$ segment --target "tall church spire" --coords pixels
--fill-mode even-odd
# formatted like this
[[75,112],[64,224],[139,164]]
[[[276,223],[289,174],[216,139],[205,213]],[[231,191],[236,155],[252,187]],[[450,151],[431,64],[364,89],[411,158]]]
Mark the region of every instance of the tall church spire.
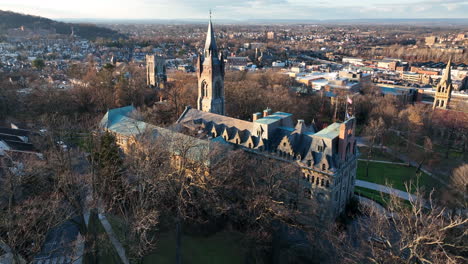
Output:
[[210,16],[207,34],[205,44],[205,56],[211,56],[209,55],[216,57],[218,52],[217,45],[216,47],[215,35],[211,19],[211,9],[210,11]]
[[221,52],[218,57],[218,50],[216,44],[215,36],[211,19],[211,10],[210,13],[210,17],[203,56],[199,55],[197,64],[198,90],[198,98],[197,102],[198,106],[198,110],[223,115],[225,114],[224,83],[224,76],[225,70],[224,59]]
[[445,71],[442,79],[441,82],[444,81],[450,81],[451,83],[451,56],[446,67],[446,70]]
[[451,79],[451,58],[450,58],[447,64],[446,69],[444,73],[442,78],[436,88],[436,91],[433,105],[433,109],[438,108],[447,109],[450,102],[451,97],[451,93],[453,89],[453,87]]

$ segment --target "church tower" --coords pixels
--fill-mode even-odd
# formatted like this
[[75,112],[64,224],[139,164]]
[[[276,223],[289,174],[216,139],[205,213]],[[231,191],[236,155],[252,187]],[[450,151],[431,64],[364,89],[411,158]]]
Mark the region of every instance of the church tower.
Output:
[[210,19],[208,29],[203,55],[199,55],[197,63],[198,91],[198,98],[197,102],[198,106],[198,110],[217,114],[221,115],[225,115],[224,79],[225,71],[225,67],[223,55],[218,53],[215,37],[210,14]]
[[451,98],[451,93],[453,89],[453,87],[451,79],[451,58],[448,63],[445,71],[443,76],[441,80],[437,86],[434,100],[433,109],[438,108],[447,109]]

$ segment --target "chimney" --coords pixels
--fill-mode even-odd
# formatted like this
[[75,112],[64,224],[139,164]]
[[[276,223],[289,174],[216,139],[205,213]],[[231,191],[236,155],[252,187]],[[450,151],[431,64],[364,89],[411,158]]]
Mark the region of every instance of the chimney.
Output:
[[255,113],[254,112],[252,120],[253,122],[261,118],[262,116],[263,115],[259,112]]
[[272,111],[270,108],[268,108],[264,110],[263,113],[263,117],[266,117],[270,115]]

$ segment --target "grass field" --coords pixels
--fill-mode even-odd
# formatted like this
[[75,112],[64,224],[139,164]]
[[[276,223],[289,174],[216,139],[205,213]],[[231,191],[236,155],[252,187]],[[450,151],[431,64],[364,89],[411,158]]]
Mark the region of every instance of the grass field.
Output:
[[[375,149],[373,150],[371,160],[379,160],[395,162],[404,162],[388,153],[377,148],[373,148]],[[368,155],[369,148],[367,147],[359,147],[360,157],[358,158],[363,159],[367,159]]]
[[373,190],[356,186],[354,192],[358,195],[364,197],[365,197],[374,201],[385,207],[388,200],[388,194],[381,194],[380,192]]
[[[238,233],[228,232],[220,232],[208,237],[198,236],[190,236],[184,235],[182,241],[182,255],[183,263],[198,264],[223,263],[228,264],[245,263],[246,250],[242,244],[242,235]],[[144,258],[143,263],[146,264],[155,263],[162,264],[175,262],[175,236],[173,232],[167,232],[159,234],[158,243],[158,249],[152,254]]]
[[[409,183],[410,181],[414,183],[418,183],[420,187],[428,191],[438,187],[438,182],[425,173],[421,172],[419,177],[416,176],[416,168],[402,165],[388,164],[381,163],[369,162],[369,177],[366,176],[366,161],[358,161],[357,175],[357,179],[371,182],[383,185],[389,185],[394,188],[399,190],[406,191],[405,183]],[[415,191],[415,186],[412,185],[411,192]]]

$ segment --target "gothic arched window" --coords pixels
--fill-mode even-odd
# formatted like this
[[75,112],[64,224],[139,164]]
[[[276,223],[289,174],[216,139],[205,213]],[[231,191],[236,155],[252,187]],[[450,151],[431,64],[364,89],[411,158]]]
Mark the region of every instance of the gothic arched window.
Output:
[[208,85],[206,81],[203,81],[201,87],[202,87],[201,92],[202,93],[201,95],[202,99],[203,97],[207,97],[208,95]]

